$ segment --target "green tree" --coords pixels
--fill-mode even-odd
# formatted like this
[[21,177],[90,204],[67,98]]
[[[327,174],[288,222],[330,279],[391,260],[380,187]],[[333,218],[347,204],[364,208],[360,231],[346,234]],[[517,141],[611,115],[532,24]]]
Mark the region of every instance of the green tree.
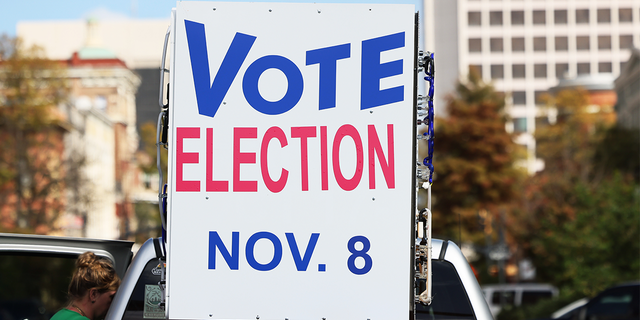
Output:
[[478,213],[483,210],[497,218],[500,211],[513,201],[516,196],[515,187],[523,176],[523,172],[514,167],[516,147],[513,141],[513,136],[505,130],[506,116],[504,112],[504,97],[495,91],[491,85],[483,83],[476,72],[470,72],[467,80],[457,83],[455,94],[449,96],[446,108],[447,117],[436,119],[435,157],[434,162],[436,174],[432,189],[434,200],[433,231],[434,237],[457,239],[460,228],[464,240],[479,242],[485,238],[478,225]]
[[[145,241],[150,237],[155,237],[160,236],[162,225],[159,207],[157,204],[145,203],[136,203],[135,208],[136,218],[138,222],[138,227],[135,233],[135,241],[141,243]],[[142,124],[140,135],[142,146],[142,155],[138,157],[141,169],[148,175],[159,179],[157,163],[157,149],[156,145],[157,133],[157,127],[156,123],[150,122]],[[161,147],[160,153],[161,161],[161,168],[165,182],[167,179],[168,153],[166,149]]]
[[7,231],[46,233],[55,228],[54,223],[67,206],[69,201],[67,192],[73,189],[81,189],[78,185],[84,160],[82,156],[71,154],[65,148],[63,140],[66,131],[64,117],[56,107],[65,101],[68,91],[64,78],[65,67],[62,63],[47,59],[41,49],[35,46],[27,48],[23,46],[20,40],[3,35],[0,39],[0,219],[0,228]]
[[[591,296],[608,286],[626,280],[637,280],[640,273],[640,206],[637,181],[629,172],[634,170],[621,152],[618,160],[616,153],[607,151],[620,150],[620,142],[610,139],[619,134],[610,128],[611,119],[607,119],[608,115],[588,112],[588,94],[584,89],[562,91],[550,99],[550,104],[558,109],[558,116],[555,124],[537,130],[536,135],[538,154],[545,162],[545,169],[529,179],[524,190],[524,202],[519,213],[519,222],[511,226],[512,233],[516,235],[526,254],[536,265],[538,281],[550,282],[559,286],[564,295]],[[602,166],[606,163],[619,163],[618,169],[614,166]]]
[[[157,127],[156,123],[150,122],[146,122],[141,127],[140,137],[145,155],[146,155],[147,160],[141,164],[141,168],[144,172],[149,174],[158,173],[157,162],[157,149],[156,145],[157,135]],[[168,153],[163,147],[160,153],[161,161],[161,165],[165,178],[167,173]]]
[[615,171],[634,179],[636,183],[640,183],[640,133],[638,129],[631,129],[625,128],[615,125],[607,130],[601,142],[596,148],[594,161],[599,173],[605,175],[612,175]]

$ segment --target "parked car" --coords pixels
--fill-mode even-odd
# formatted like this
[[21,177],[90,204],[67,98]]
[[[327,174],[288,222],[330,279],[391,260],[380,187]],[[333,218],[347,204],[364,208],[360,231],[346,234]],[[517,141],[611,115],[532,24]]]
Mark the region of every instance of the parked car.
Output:
[[578,300],[577,300],[563,307],[551,314],[551,319],[572,319],[575,313],[576,314],[580,308],[588,302],[588,298],[583,298]]
[[488,285],[482,286],[484,296],[494,317],[498,315],[502,308],[508,306],[517,307],[523,305],[531,305],[536,303],[542,299],[549,299],[558,296],[558,289],[553,286],[548,284],[526,283],[521,283],[517,284],[508,284]]
[[579,308],[573,315],[572,319],[585,320],[615,320],[640,319],[640,282],[632,282],[611,287],[606,289],[596,296],[588,301],[585,305]]

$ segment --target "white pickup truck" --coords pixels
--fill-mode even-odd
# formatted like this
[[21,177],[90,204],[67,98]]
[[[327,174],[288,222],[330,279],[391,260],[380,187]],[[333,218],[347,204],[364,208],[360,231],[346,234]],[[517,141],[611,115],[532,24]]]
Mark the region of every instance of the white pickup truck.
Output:
[[[420,4],[353,4],[205,2],[178,1],[165,40],[160,88],[166,88],[164,76],[168,72],[167,105],[161,89],[157,143],[159,156],[163,145],[169,150],[167,188],[158,193],[169,205],[159,207],[168,239],[150,239],[133,255],[131,242],[0,234],[0,320],[46,320],[67,303],[67,288],[76,257],[87,249],[112,260],[123,280],[105,320],[162,319],[349,319],[493,319],[490,311],[468,262],[454,242],[430,239],[430,208],[417,216],[417,187],[426,188],[432,183],[434,58],[420,50]],[[427,140],[429,157],[417,160],[418,140]],[[417,135],[417,125],[429,126],[428,133]],[[419,225],[422,220],[423,235],[414,234]],[[428,94],[419,78],[429,81]],[[159,186],[166,186],[161,169]],[[169,52],[170,68],[164,68]]]
[[[115,262],[116,270],[123,280],[105,320],[165,319],[165,312],[159,304],[161,300],[160,291],[158,286],[162,276],[162,267],[165,251],[161,239],[150,239],[142,245],[134,257],[131,251],[132,242],[122,241],[11,234],[0,234],[0,320],[47,320],[58,310],[66,305],[67,301],[66,293],[76,257],[84,251],[93,251],[98,255],[107,257]],[[416,304],[412,313],[413,319],[493,319],[481,290],[469,265],[459,249],[452,241],[434,240],[432,265],[433,271],[433,302],[429,305]]]

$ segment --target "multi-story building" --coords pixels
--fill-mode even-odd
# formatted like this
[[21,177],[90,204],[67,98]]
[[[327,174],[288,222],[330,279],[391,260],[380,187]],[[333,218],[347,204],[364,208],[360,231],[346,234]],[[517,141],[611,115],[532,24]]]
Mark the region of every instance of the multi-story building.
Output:
[[535,129],[537,118],[544,118],[538,107],[543,102],[538,99],[561,79],[587,75],[610,74],[619,75],[622,64],[628,59],[633,42],[640,43],[640,3],[636,1],[612,0],[592,1],[576,0],[554,1],[491,1],[461,0],[459,9],[461,19],[458,23],[460,30],[459,44],[461,55],[458,63],[461,71],[471,67],[480,71],[485,81],[494,83],[497,90],[506,93],[514,132],[521,133],[517,141],[527,146],[529,153],[527,166],[531,172],[540,168],[540,162],[535,159],[535,141],[532,134]]
[[[445,61],[435,67],[449,82],[453,73],[462,78],[471,67],[480,72],[485,82],[492,82],[497,90],[505,93],[507,98],[507,108],[512,120],[508,128],[519,134],[517,142],[527,147],[529,155],[525,165],[531,173],[541,169],[544,164],[535,158],[535,141],[532,134],[536,126],[536,121],[544,121],[545,113],[541,113],[541,96],[559,83],[559,79],[574,78],[578,76],[609,74],[612,79],[621,73],[623,63],[629,59],[632,46],[640,46],[640,1],[634,0],[458,0],[432,3],[436,28],[433,42],[436,53],[442,51],[447,53]],[[455,12],[455,22],[449,17],[441,17],[437,12]],[[445,83],[439,88],[446,91],[454,89],[452,83]],[[426,7],[434,0],[426,0]],[[456,36],[456,44],[449,39]],[[456,55],[456,60],[450,57]]]
[[[136,108],[135,95],[141,79],[109,50],[96,46],[88,38],[87,45],[75,52],[67,61],[67,77],[70,88],[70,101],[64,106],[68,121],[71,125],[65,143],[67,149],[74,149],[86,158],[84,173],[88,180],[85,188],[90,188],[91,199],[85,207],[67,211],[66,218],[60,226],[67,234],[109,239],[122,238],[130,229],[135,228],[135,218],[133,206],[134,191],[140,183],[137,179],[138,168],[135,159],[139,139],[136,127]],[[85,217],[80,225],[68,221],[76,218],[78,212]],[[75,201],[69,201],[70,206],[76,205]],[[74,228],[82,229],[79,235]]]

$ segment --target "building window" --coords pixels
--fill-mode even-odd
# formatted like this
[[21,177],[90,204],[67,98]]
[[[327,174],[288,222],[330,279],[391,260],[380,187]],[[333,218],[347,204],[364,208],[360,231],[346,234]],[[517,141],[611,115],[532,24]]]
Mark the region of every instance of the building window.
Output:
[[513,119],[514,131],[516,133],[522,133],[527,131],[527,119],[525,118],[515,118]]
[[619,39],[620,45],[620,49],[631,49],[633,46],[633,36],[631,35],[620,35]]
[[512,38],[512,51],[515,52],[524,52],[525,50],[525,39],[521,37],[516,37]]
[[481,39],[475,38],[471,39],[470,38],[468,42],[469,48],[469,52],[481,52],[482,50],[482,43]]
[[534,37],[533,40],[533,47],[534,51],[546,51],[546,37]]
[[546,78],[547,76],[547,65],[545,64],[535,64],[534,67],[534,78]]
[[589,36],[577,36],[576,39],[576,46],[577,50],[589,50],[590,48],[590,40]]
[[494,79],[503,79],[504,77],[504,66],[502,65],[491,65],[491,78]]
[[578,63],[577,66],[577,74],[580,75],[589,74],[590,72],[590,63],[586,62],[587,63]]
[[98,110],[105,111],[107,110],[108,104],[107,98],[104,96],[96,96],[94,100],[94,105]]
[[568,72],[569,67],[568,63],[557,63],[555,66],[555,68],[556,78],[561,79],[565,79]]
[[610,50],[611,48],[611,36],[607,35],[605,36],[598,36],[598,49],[601,50]]
[[515,64],[513,65],[512,66],[512,77],[515,78],[525,78],[526,75],[525,70],[525,65],[523,64]]
[[524,25],[524,11],[511,11],[511,24],[514,25]]
[[536,106],[537,105],[542,105],[546,103],[547,93],[546,91],[535,91],[534,93]]
[[576,12],[576,23],[579,24],[588,24],[589,22],[589,9],[577,9]]
[[526,105],[526,92],[524,91],[514,91],[512,94],[513,104],[516,105]]
[[503,50],[503,39],[501,38],[491,38],[490,41],[490,51],[493,52],[502,52]]
[[632,22],[632,9],[630,8],[620,8],[619,11],[619,22]]
[[568,37],[564,36],[558,36],[560,37],[555,37],[555,50],[558,51],[567,51],[568,49]]
[[502,11],[491,11],[489,15],[490,21],[490,25],[494,26],[498,26],[503,24],[503,16]]
[[610,62],[600,62],[598,65],[598,72],[601,73],[612,73],[612,63]]
[[533,13],[533,24],[536,25],[544,25],[546,22],[546,14],[544,10],[534,10]]
[[555,10],[554,13],[554,23],[557,24],[567,24],[568,19],[567,10]]
[[598,9],[597,12],[597,22],[600,23],[610,23],[611,21],[611,14],[610,9]]
[[481,13],[476,11],[472,11],[474,12],[468,12],[468,25],[471,26],[480,26],[481,24]]
[[469,65],[469,72],[476,72],[482,79],[482,66],[480,65]]

